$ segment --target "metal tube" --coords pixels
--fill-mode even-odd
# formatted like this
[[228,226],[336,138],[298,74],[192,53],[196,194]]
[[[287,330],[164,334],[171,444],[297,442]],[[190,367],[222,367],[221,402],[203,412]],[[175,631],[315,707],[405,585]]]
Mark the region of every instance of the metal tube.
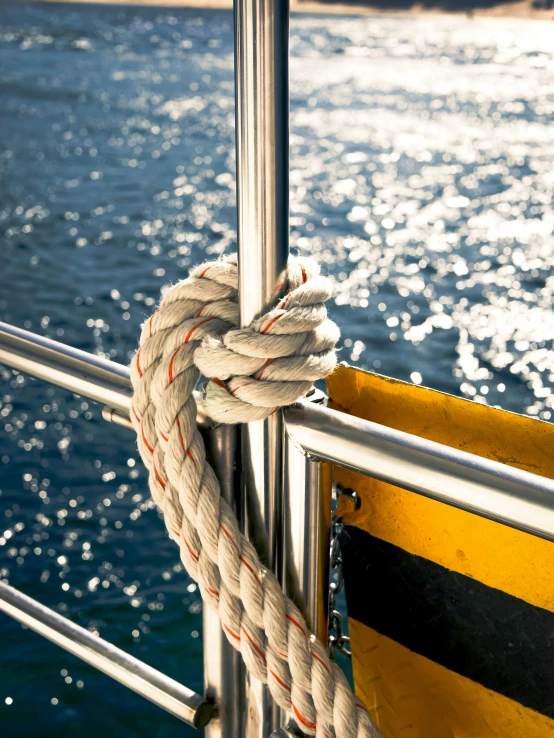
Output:
[[[0,363],[105,405],[103,416],[105,420],[129,427],[133,427],[129,418],[131,405],[132,391],[129,367],[117,363],[0,321]],[[195,392],[197,403],[197,422],[201,424],[206,423],[208,419],[199,400],[199,394]]]
[[[473,513],[554,541],[554,484],[553,480],[383,426],[303,401],[284,411],[287,430],[294,441],[309,454],[458,507]],[[104,403],[110,391],[121,409],[130,397],[130,385],[113,390],[113,384],[129,373],[128,369],[116,363],[102,360],[107,375],[90,371],[99,358],[49,340],[47,349],[41,350],[42,343],[48,339],[0,323],[0,362],[62,387],[75,391],[72,376],[66,377],[63,370],[49,371],[50,363],[59,368],[58,356],[51,356],[59,350],[66,356],[80,355],[76,366],[88,379],[78,390],[84,397]],[[23,333],[24,339],[15,348],[5,337]],[[29,353],[21,355],[21,346],[29,345]],[[199,413],[196,420],[205,422],[205,417]]]
[[[223,632],[218,613],[208,607],[203,607],[203,649],[205,694],[216,702],[218,709],[217,718],[211,721],[205,731],[206,738],[241,738],[244,734],[244,665],[240,654],[229,643]],[[220,483],[222,497],[236,510],[239,506],[235,497],[238,491],[238,485],[236,465],[237,455],[238,428],[234,426],[211,424],[201,430],[206,447],[207,458],[212,466]]]
[[78,394],[109,406],[128,416],[130,411],[132,394],[129,369],[122,365],[4,323],[0,321],[0,362],[38,378],[57,385]]
[[[284,578],[285,590],[302,612],[310,628],[324,643],[327,639],[327,605],[329,566],[329,533],[331,509],[330,488],[326,491],[322,483],[322,462],[309,457],[287,432],[285,440],[285,464],[283,528],[284,550],[286,554]],[[326,395],[315,389],[309,402],[323,403]]]
[[7,584],[0,582],[0,610],[116,680],[193,727],[202,728],[206,726],[215,712],[215,707],[211,702],[156,670],[27,596]]
[[[322,462],[309,457],[289,435],[285,432],[284,503],[282,534],[283,538],[283,580],[285,592],[300,609],[309,627],[323,642],[327,643],[327,624],[329,573],[329,544],[331,508],[330,485],[327,490],[322,482]],[[282,715],[283,732],[274,734],[284,736],[303,735],[293,713]],[[323,403],[327,397],[319,390],[312,390],[310,402]]]
[[554,480],[537,475],[384,426],[303,401],[285,410],[285,418],[288,432],[305,451],[343,466],[504,524],[554,541]]
[[[289,208],[288,181],[288,33],[289,7],[288,0],[235,0],[235,58],[238,235],[240,276],[239,299],[241,326],[246,326],[276,300],[288,258]],[[250,533],[258,536],[256,543],[264,563],[272,567],[276,564],[279,517],[273,513],[279,504],[282,472],[282,423],[278,416],[270,420],[248,424],[244,429],[242,454],[243,468],[248,490]]]
[[[131,393],[129,368],[0,322],[0,362],[97,401],[111,403],[103,408],[102,416],[106,420],[132,429],[129,413]],[[205,607],[203,616],[204,660],[205,689],[218,703],[218,719],[210,722],[205,734],[210,738],[231,738],[240,735],[241,703],[242,662],[240,656],[228,643],[222,633],[218,615]],[[213,426],[200,408],[197,419],[203,433],[209,459],[215,470],[222,487],[222,494],[230,503],[233,493],[233,471],[235,462],[236,428],[228,426]]]
[[[289,204],[288,160],[289,152],[288,36],[289,26],[289,0],[235,0],[235,49],[237,193],[239,257],[239,299],[241,326],[246,326],[276,300],[288,258]],[[279,573],[280,532],[282,521],[283,425],[280,413],[267,420],[248,424],[241,430],[241,457],[245,504],[244,530],[256,547],[264,563]],[[266,738],[279,723],[279,712],[273,708],[267,687],[251,677],[247,677],[246,691],[247,713],[246,738]]]
[[120,425],[129,429],[133,429],[133,425],[129,415],[108,406],[104,406],[102,410],[102,416],[105,421]]

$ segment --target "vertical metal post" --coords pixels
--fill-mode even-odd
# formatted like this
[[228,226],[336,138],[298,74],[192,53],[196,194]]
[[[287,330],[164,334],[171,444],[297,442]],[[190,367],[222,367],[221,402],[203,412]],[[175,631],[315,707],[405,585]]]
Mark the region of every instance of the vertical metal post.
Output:
[[[331,490],[330,465],[310,458],[285,430],[285,466],[283,503],[283,578],[285,592],[299,607],[313,633],[325,643],[327,639],[327,614],[329,575],[329,545],[331,509]],[[282,725],[291,730],[290,735],[304,735],[291,714],[281,716]],[[318,390],[312,390],[309,400],[319,404],[325,402],[325,395]]]
[[[218,613],[205,606],[203,610],[203,650],[205,695],[214,699],[217,705],[217,717],[211,721],[205,729],[205,738],[241,738],[245,735],[244,722],[244,676],[245,670],[240,653],[231,646],[223,633]],[[240,503],[237,497],[239,489],[236,466],[238,433],[236,426],[210,424],[200,428],[206,447],[207,458],[212,466],[220,483],[222,497],[239,513]]]
[[[237,197],[240,283],[239,298],[241,325],[245,326],[276,300],[281,273],[285,270],[289,251],[289,112],[288,65],[289,0],[235,0],[235,72],[236,94]],[[242,483],[245,494],[245,531],[257,548],[262,560],[276,572],[280,571],[279,552],[281,540],[283,456],[283,421],[280,413],[264,421],[250,423],[241,429],[241,451]],[[247,738],[266,738],[279,723],[278,711],[274,710],[267,688],[252,678],[246,677]]]
[[[283,526],[284,574],[285,592],[301,610],[311,631],[325,643],[327,638],[327,608],[329,577],[329,559],[331,504],[331,480],[329,476],[330,469],[327,463],[311,459],[289,435],[285,432],[285,462]],[[326,401],[325,395],[318,390],[312,390],[309,400],[320,405]]]

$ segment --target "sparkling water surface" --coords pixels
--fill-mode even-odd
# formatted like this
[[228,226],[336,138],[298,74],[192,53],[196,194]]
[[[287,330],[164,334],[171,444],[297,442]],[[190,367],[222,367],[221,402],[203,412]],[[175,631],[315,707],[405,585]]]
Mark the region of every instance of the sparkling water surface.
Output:
[[[316,256],[335,283],[337,297],[329,310],[343,331],[342,361],[550,421],[554,404],[553,211],[554,177],[554,36],[549,23],[502,19],[294,16],[291,41],[291,220],[293,249]],[[4,3],[0,4],[0,319],[125,363],[136,344],[140,324],[152,310],[163,284],[185,275],[189,265],[236,247],[232,15],[224,11]],[[201,601],[148,498],[146,479],[131,432],[102,422],[99,406],[0,368],[0,577],[195,689],[201,691]],[[1,616],[0,731],[3,738],[108,734],[164,737],[196,734],[124,688]]]

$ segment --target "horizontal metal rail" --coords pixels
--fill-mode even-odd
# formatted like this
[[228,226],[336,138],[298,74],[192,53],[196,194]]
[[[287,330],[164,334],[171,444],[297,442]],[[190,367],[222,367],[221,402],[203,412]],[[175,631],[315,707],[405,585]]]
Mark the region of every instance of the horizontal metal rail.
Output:
[[[307,453],[501,523],[554,541],[554,481],[549,479],[406,433],[306,402],[302,402],[285,410],[287,431]],[[130,391],[127,368],[5,324],[0,322],[0,362],[115,408],[120,419],[128,414]]]
[[498,522],[554,541],[554,480],[528,472],[410,434],[303,401],[285,411],[287,431],[306,452],[351,469]]
[[63,388],[75,393],[104,404],[128,416],[131,408],[132,389],[130,383],[130,373],[128,367],[66,345],[5,323],[0,322],[0,362],[6,365]]
[[215,714],[216,706],[198,694],[81,627],[3,582],[0,582],[0,610],[134,691],[193,727],[204,728]]
[[[129,367],[5,323],[0,321],[0,363],[105,405],[104,419],[132,428],[129,416],[131,406],[132,392]],[[208,419],[198,402],[197,423],[202,424],[208,423]]]

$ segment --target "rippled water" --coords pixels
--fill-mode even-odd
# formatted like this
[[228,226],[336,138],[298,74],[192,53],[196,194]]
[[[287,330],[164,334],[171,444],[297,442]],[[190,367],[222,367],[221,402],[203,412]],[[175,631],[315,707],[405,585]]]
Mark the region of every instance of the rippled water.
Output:
[[[336,282],[336,300],[330,311],[344,331],[343,361],[550,420],[553,405],[554,353],[553,273],[554,37],[549,23],[454,18],[296,17],[292,22],[291,145],[292,242],[298,251],[314,253]],[[233,135],[232,23],[230,12],[28,4],[0,4],[0,227],[2,256],[0,318],[125,363],[163,284],[184,275],[188,266],[234,246],[236,236]],[[146,478],[129,431],[102,423],[97,406],[0,368],[0,520],[0,576],[194,688],[201,690],[201,602],[146,495]],[[101,729],[121,736],[189,734],[178,722],[57,649],[2,618],[0,717],[2,737],[94,735]]]

